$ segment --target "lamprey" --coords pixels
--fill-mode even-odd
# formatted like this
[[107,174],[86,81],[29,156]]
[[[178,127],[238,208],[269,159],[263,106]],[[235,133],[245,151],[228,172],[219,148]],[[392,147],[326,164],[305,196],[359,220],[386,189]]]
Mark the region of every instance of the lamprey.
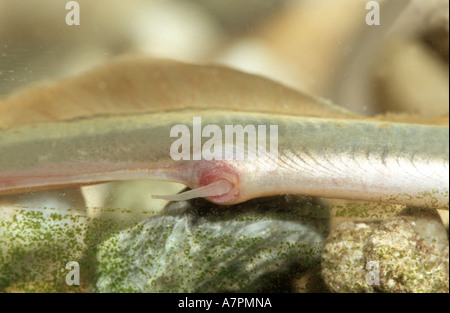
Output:
[[[263,196],[286,194],[301,194],[324,197],[388,202],[416,206],[449,209],[449,125],[425,125],[374,120],[357,116],[323,101],[311,98],[262,78],[219,67],[186,65],[168,61],[160,62],[139,59],[138,61],[122,60],[78,77],[66,79],[53,85],[34,87],[0,101],[0,194],[6,194],[103,182],[146,178],[184,183],[193,190],[186,193],[165,198],[173,201],[202,196],[218,204],[232,204]],[[278,125],[277,156],[273,158],[258,154],[255,158],[240,160],[219,159],[211,160],[193,158],[176,160],[169,155],[175,138],[170,136],[173,125],[185,125],[192,130],[194,117],[201,117],[203,125],[214,125],[224,134],[227,125],[252,125],[263,126]],[[212,138],[203,135],[201,145]]]

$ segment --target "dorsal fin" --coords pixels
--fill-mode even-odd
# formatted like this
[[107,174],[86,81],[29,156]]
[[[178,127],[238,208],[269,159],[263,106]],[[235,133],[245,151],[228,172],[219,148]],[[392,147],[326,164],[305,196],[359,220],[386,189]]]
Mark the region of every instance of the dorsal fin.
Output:
[[314,98],[261,77],[241,72],[217,65],[195,65],[166,60],[157,60],[146,57],[123,57],[77,76],[46,84],[38,84],[0,101],[0,130],[22,124],[68,120],[96,115],[111,114],[130,114],[148,112],[160,112],[186,108],[193,109],[207,109],[212,108],[294,115],[332,117],[358,117],[353,114],[324,100]]

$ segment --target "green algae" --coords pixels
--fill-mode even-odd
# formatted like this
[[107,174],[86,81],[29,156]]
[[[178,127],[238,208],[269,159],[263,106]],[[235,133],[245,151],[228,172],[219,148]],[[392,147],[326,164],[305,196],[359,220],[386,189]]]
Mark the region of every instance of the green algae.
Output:
[[307,268],[316,266],[319,260],[323,239],[315,230],[300,223],[273,219],[253,214],[242,219],[240,215],[234,220],[228,216],[224,221],[215,216],[214,222],[206,218],[187,213],[175,216],[165,215],[156,216],[131,228],[118,233],[100,246],[98,257],[99,278],[96,285],[97,289],[102,292],[223,292],[227,291],[242,292],[257,292],[263,290],[277,291],[277,287],[269,276],[281,276],[288,273],[293,276],[292,267]]
[[[6,214],[5,209],[0,220],[0,290],[12,292],[87,292],[95,276],[95,264],[94,259],[97,244],[114,231],[116,227],[106,220],[97,219],[77,214],[74,210],[62,210],[50,208],[31,209],[25,208],[10,209]],[[72,260],[80,265],[80,285],[67,285],[66,276],[69,272],[65,265]]]

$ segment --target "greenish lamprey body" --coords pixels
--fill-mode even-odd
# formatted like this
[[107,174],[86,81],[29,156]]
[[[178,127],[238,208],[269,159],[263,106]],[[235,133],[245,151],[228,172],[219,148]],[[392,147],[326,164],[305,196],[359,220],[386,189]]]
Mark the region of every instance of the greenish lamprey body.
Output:
[[[207,194],[212,201],[219,203],[236,203],[257,197],[282,194],[298,194],[358,200],[380,201],[427,207],[448,208],[448,194],[449,138],[448,127],[358,120],[287,116],[270,114],[216,110],[191,111],[182,110],[160,114],[144,114],[117,116],[100,116],[69,121],[26,125],[0,132],[0,193],[7,193],[70,185],[80,185],[108,181],[146,178],[182,182],[195,189],[223,179],[230,183],[230,189],[224,194]],[[251,160],[172,160],[169,149],[176,138],[170,138],[170,130],[174,125],[183,124],[191,128],[194,115],[201,115],[203,125],[216,125],[224,131],[226,125],[272,125],[278,125],[278,159],[270,159],[258,156]],[[210,138],[202,137],[202,145]]]

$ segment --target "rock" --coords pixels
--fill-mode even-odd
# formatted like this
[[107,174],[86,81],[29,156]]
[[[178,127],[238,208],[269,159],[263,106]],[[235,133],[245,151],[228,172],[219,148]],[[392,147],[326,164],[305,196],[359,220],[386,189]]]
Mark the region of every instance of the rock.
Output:
[[352,222],[345,222],[340,224],[336,230],[328,236],[322,257],[322,275],[329,288],[333,291],[338,292],[373,292],[373,288],[365,283],[365,277],[366,275],[364,250],[365,240],[372,230],[366,223],[356,224]]
[[[418,231],[416,227],[421,222],[417,222],[410,218],[399,218],[384,222],[378,227],[374,229],[367,243],[367,260],[377,262],[380,266],[380,284],[377,289],[383,292],[449,292],[448,258],[444,257],[446,248],[448,252],[448,240],[446,240],[446,247],[442,248],[443,244],[439,239],[434,242],[428,238],[423,237]],[[443,228],[441,233],[446,234]]]
[[[286,290],[279,278],[294,275],[294,269],[301,270],[317,266],[324,237],[312,227],[295,220],[278,219],[267,214],[260,214],[242,210],[245,206],[249,207],[253,205],[256,211],[261,210],[256,205],[256,201],[240,205],[234,215],[231,210],[232,206],[225,207],[208,204],[199,199],[197,202],[178,202],[169,205],[165,215],[154,216],[132,228],[122,231],[105,242],[99,247],[98,260],[98,278],[96,287],[99,292],[250,292]],[[210,209],[198,208],[202,205],[208,205]]]
[[204,217],[212,221],[232,219],[241,216],[251,215],[264,216],[277,220],[292,221],[298,222],[311,227],[325,237],[329,234],[329,230],[330,210],[327,202],[313,197],[305,196],[286,195],[284,196],[264,197],[251,200],[239,204],[231,205],[214,205],[210,202],[202,198],[199,198],[188,201],[172,202],[167,205],[162,212],[169,215],[177,215],[187,213]]
[[[15,292],[86,292],[95,273],[94,261],[95,246],[111,232],[117,229],[110,221],[90,218],[83,211],[84,201],[77,190],[46,191],[13,196],[2,197],[0,203],[0,291]],[[67,267],[68,262],[77,262],[80,270],[80,285],[71,285],[66,283],[66,277],[73,267]]]
[[68,291],[65,282],[65,276],[69,271],[65,269],[66,263],[72,261],[80,261],[87,247],[84,239],[87,228],[85,217],[72,215],[69,211],[50,209],[8,209],[2,208],[2,214],[0,221],[0,290],[14,285],[15,291],[29,292]]
[[331,291],[338,292],[449,292],[448,250],[449,245],[445,228],[439,221],[429,216],[418,217],[410,216],[400,216],[382,221],[367,223],[349,222],[341,223],[331,235],[327,238],[322,257],[322,276]]

